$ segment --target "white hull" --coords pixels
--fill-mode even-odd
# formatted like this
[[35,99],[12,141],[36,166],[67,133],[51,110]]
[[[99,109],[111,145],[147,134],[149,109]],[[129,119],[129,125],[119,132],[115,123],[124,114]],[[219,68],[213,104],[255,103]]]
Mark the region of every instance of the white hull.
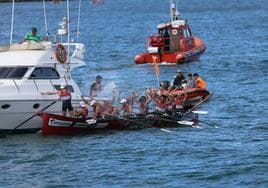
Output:
[[[35,44],[30,42],[23,45],[11,45],[10,48],[0,52],[0,131],[9,131],[16,128],[16,132],[31,132],[38,131],[42,125],[42,119],[38,116],[36,116],[17,128],[16,127],[29,118],[51,104],[51,103],[59,98],[57,91],[59,91],[61,85],[64,84],[71,92],[73,107],[77,107],[81,98],[81,93],[80,89],[71,77],[70,71],[74,68],[84,66],[85,64],[82,60],[84,48],[83,44],[73,44],[74,49],[68,64],[62,64],[57,61],[55,50],[56,46],[50,43],[37,43]],[[58,101],[57,102],[45,110],[46,112],[57,113],[61,114],[62,101]],[[32,44],[43,47],[37,50],[35,49],[28,49],[28,45],[34,45]]]
[[[37,100],[11,100],[13,101],[5,100],[1,100],[0,102],[0,106],[7,104],[11,106],[6,110],[1,109],[0,112],[0,131],[6,131],[11,130],[18,126],[19,124],[38,112],[45,107],[51,104],[54,100],[39,100],[35,99]],[[37,131],[41,128],[42,124],[42,120],[40,116],[36,115],[36,116],[18,128],[16,132],[32,132]],[[61,108],[62,102],[58,101],[47,109],[44,111],[48,112],[61,114]],[[79,100],[73,100],[73,104],[74,106],[78,106]],[[39,108],[35,109],[32,107],[37,104],[41,104]]]

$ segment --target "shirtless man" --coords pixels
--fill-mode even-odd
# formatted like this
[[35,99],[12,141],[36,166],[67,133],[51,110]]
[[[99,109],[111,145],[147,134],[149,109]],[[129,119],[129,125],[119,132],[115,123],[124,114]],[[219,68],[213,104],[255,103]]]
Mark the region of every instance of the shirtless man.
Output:
[[82,118],[86,118],[88,115],[88,108],[85,102],[81,101],[80,101],[79,105],[81,106],[79,108],[75,108],[74,111],[74,116],[80,117]]
[[137,98],[138,94],[134,92],[133,92],[131,96],[126,99],[125,98],[121,99],[120,103],[121,105],[121,107],[119,109],[115,108],[112,114],[112,115],[116,115],[121,113],[119,112],[123,112],[123,115],[131,115],[133,112],[132,107],[134,99]]
[[103,78],[101,77],[103,76],[97,75],[96,79],[95,80],[90,87],[90,96],[97,96],[97,93],[101,91],[102,89],[102,87],[101,82]]
[[149,110],[149,106],[148,106],[151,101],[152,100],[145,97],[146,96],[141,96],[138,101],[137,103],[138,105],[139,111],[140,109],[140,114],[145,115],[147,114]]

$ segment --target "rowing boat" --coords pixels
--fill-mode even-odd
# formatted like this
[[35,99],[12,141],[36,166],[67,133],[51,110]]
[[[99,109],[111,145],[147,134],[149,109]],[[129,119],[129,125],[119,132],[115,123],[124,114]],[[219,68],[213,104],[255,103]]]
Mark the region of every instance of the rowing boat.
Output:
[[92,119],[79,118],[67,117],[62,115],[47,113],[42,113],[42,134],[47,135],[65,135],[82,134],[100,131],[111,130],[134,130],[148,128],[153,127],[157,128],[176,127],[183,125],[187,125],[184,120],[189,121],[194,123],[198,123],[198,114],[191,113],[173,112],[165,112],[165,113],[157,111],[146,115],[135,114],[127,116],[105,116],[100,118],[96,121],[92,121]]
[[108,124],[109,123],[105,120],[100,119],[93,124],[87,123],[86,119],[80,118],[76,118],[68,117],[61,115],[54,114],[48,113],[42,113],[42,134],[47,135],[53,134],[66,135],[75,134],[86,133],[90,132],[107,128]]

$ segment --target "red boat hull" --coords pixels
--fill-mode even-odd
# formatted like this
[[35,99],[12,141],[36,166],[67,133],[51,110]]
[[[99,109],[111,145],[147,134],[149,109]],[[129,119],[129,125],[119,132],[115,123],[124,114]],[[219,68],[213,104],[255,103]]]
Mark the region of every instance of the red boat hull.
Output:
[[194,37],[194,46],[190,49],[182,51],[177,51],[170,53],[150,53],[146,52],[138,55],[134,58],[135,63],[137,64],[141,64],[154,63],[154,61],[153,57],[157,57],[157,59],[156,63],[163,64],[173,64],[184,63],[198,60],[201,54],[202,54],[205,52],[206,48],[203,42],[198,37]]
[[42,116],[43,123],[42,126],[42,134],[47,135],[56,134],[63,135],[67,135],[83,133],[90,132],[98,130],[107,128],[109,123],[105,122],[98,122],[95,124],[89,125],[85,120],[85,119],[72,118],[55,114],[43,113]]

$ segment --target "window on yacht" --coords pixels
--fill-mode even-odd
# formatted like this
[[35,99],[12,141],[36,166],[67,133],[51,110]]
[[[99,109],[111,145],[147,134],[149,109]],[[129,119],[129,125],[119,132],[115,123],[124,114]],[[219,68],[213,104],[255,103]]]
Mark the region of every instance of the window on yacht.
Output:
[[28,69],[27,67],[0,67],[0,79],[20,79],[24,76]]
[[60,79],[59,73],[53,68],[51,67],[36,67],[32,73],[30,77],[30,79]]

